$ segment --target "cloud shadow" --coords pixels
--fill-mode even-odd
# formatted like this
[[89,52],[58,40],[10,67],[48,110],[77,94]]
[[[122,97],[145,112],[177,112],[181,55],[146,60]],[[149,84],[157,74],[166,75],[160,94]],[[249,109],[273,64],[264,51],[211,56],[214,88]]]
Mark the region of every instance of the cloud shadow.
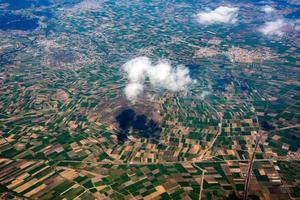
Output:
[[158,137],[160,132],[161,132],[161,128],[159,127],[158,123],[151,119],[150,119],[145,115],[139,115],[132,109],[124,109],[115,118],[119,126],[119,131],[117,135],[118,143],[123,143],[128,139],[128,135],[131,131],[135,137],[136,136],[142,138],[156,138]]

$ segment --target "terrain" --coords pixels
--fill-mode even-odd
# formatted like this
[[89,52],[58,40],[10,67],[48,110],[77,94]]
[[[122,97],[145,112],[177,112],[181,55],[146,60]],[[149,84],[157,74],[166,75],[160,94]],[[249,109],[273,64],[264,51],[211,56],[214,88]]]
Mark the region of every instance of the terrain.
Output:
[[[176,1],[138,1],[121,0],[115,1],[93,0],[25,0],[18,3],[11,0],[0,0],[0,199],[244,199],[270,199],[275,200],[300,199],[300,69],[299,2],[290,0],[269,2],[245,0],[218,1],[198,0]],[[143,56],[151,59],[152,64],[144,68],[143,93],[132,99],[128,98],[126,87],[131,80],[124,67],[131,60]],[[172,68],[169,77],[186,78],[187,87],[172,87],[175,81],[155,78],[164,73],[151,73],[162,66],[183,66],[188,73],[185,77]],[[231,22],[204,21],[201,17],[220,6],[234,6]],[[269,29],[270,22],[274,22],[279,30]],[[264,9],[267,4],[275,10]]]

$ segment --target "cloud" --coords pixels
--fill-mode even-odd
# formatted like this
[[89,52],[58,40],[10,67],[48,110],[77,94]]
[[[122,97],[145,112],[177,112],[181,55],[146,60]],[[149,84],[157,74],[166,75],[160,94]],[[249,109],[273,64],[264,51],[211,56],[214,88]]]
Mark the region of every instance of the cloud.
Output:
[[136,58],[131,60],[127,62],[123,65],[123,68],[127,74],[127,77],[130,82],[142,83],[146,77],[146,73],[149,68],[150,66],[151,68],[151,60],[147,57],[138,57]]
[[84,0],[77,4],[76,4],[72,7],[68,9],[65,9],[65,11],[69,11],[68,12],[77,14],[80,13],[84,13],[90,11],[96,11],[100,10],[103,6],[103,0]]
[[278,19],[276,20],[267,22],[261,27],[260,27],[259,31],[263,34],[267,36],[283,36],[284,34],[284,30],[287,25],[288,27],[288,23],[283,19]]
[[211,10],[199,12],[196,16],[197,20],[200,24],[204,24],[206,25],[223,23],[227,24],[231,23],[232,24],[236,22],[237,20],[237,19],[239,8],[234,7],[220,6],[215,9],[216,10]]
[[189,75],[189,71],[186,67],[181,65],[176,67],[172,67],[168,61],[160,61],[154,65],[148,57],[137,57],[125,63],[122,68],[125,72],[128,82],[126,86],[124,91],[126,96],[129,101],[135,102],[139,95],[143,94],[144,83],[146,79],[149,80],[151,86],[155,88],[169,90],[174,92],[177,91],[181,91],[186,90],[189,84],[193,82]]
[[293,23],[292,21],[292,25],[295,30],[296,31],[300,31],[300,19],[295,20]]
[[186,67],[182,66],[179,66],[175,68],[171,68],[173,67],[168,63],[169,62],[163,61],[154,66],[150,67],[148,71],[148,74],[150,82],[153,86],[158,87],[164,88],[173,91],[177,91],[184,90],[189,83],[191,82],[191,78],[189,76],[189,71]]
[[267,14],[270,14],[276,11],[277,10],[272,7],[268,5],[264,5],[266,6],[262,6],[261,9],[261,10]]
[[127,99],[129,99],[131,101],[135,101],[138,96],[143,93],[143,86],[144,88],[143,84],[139,83],[128,83],[125,88],[125,92]]

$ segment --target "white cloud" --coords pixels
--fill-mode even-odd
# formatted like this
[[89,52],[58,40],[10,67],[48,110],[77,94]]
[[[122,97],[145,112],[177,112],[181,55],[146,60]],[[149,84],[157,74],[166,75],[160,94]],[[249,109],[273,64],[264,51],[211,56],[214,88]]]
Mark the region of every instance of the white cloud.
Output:
[[266,6],[262,6],[261,9],[262,11],[268,14],[270,14],[276,11],[277,10],[272,7],[268,5],[264,5]]
[[126,74],[128,80],[128,84],[126,86],[124,91],[127,99],[133,102],[143,93],[144,83],[147,77],[149,79],[150,85],[156,88],[166,89],[172,91],[181,91],[186,89],[189,84],[193,82],[189,75],[189,70],[184,66],[172,67],[168,61],[161,61],[154,65],[148,57],[137,57],[125,63],[122,67]]
[[143,93],[143,84],[139,83],[128,83],[125,88],[125,92],[127,99],[129,99],[131,101],[135,101],[138,96]]
[[300,31],[300,19],[295,20],[293,23],[292,21],[292,26],[294,27],[295,31]]
[[90,11],[95,11],[100,10],[103,6],[103,0],[84,0],[77,4],[76,4],[72,7],[68,9],[63,9],[71,13],[79,14],[77,13],[82,13]]
[[262,27],[260,27],[259,31],[263,34],[267,36],[283,36],[284,34],[284,28],[289,24],[283,19],[276,19],[278,20],[266,22]]
[[237,19],[239,8],[235,7],[220,6],[215,9],[216,10],[211,10],[199,12],[196,16],[197,20],[200,24],[211,25],[209,24],[227,23],[234,23],[238,20]]
[[146,73],[149,67],[150,65],[151,67],[151,60],[147,57],[138,57],[136,58],[131,60],[127,62],[123,65],[123,68],[127,74],[127,77],[130,82],[136,82],[140,83],[145,81],[144,80],[146,77]]
[[164,61],[165,62],[161,62],[156,65],[149,68],[148,73],[149,78],[150,82],[153,86],[158,87],[164,88],[173,91],[177,91],[184,90],[187,85],[191,82],[191,78],[189,76],[189,71],[186,67],[182,66],[179,66],[175,68],[172,68],[172,67],[168,62]]

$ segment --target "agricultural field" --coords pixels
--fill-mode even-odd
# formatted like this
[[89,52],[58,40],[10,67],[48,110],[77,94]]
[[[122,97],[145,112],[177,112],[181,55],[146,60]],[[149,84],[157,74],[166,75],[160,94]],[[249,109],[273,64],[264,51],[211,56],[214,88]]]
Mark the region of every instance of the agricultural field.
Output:
[[142,0],[26,0],[20,1],[0,0],[0,199],[76,199],[125,200],[129,199],[240,200],[300,200],[300,58],[300,29],[299,2],[295,0],[265,1],[249,0],[187,0],[183,1],[161,0],[150,1]]

